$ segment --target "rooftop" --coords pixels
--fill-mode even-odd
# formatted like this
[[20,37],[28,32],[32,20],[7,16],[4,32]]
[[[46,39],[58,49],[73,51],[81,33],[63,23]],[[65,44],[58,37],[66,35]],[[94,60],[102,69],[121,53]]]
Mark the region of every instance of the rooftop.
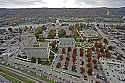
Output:
[[24,47],[24,52],[25,52],[27,56],[31,58],[32,57],[39,58],[43,58],[47,59],[48,58],[49,50],[48,48],[44,47],[45,48],[37,47],[26,47],[25,49]]
[[60,38],[59,41],[59,47],[75,47],[75,42],[74,38]]
[[112,60],[107,59],[103,59],[99,61],[102,63],[103,70],[106,76],[111,82],[112,83],[124,83],[125,81],[125,69],[124,71],[125,67],[125,62],[123,62],[118,60],[110,59]]

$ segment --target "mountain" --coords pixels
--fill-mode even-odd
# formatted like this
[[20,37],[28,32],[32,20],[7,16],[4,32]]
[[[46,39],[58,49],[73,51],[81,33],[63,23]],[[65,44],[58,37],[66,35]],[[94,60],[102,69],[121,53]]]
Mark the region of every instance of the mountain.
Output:
[[21,16],[25,17],[23,16],[28,17],[37,16],[41,16],[45,17],[46,16],[68,16],[73,17],[71,16],[76,17],[91,16],[105,16],[107,13],[108,10],[110,13],[110,15],[119,16],[125,16],[125,7],[119,8],[107,8],[103,7],[105,8],[27,8],[15,9],[11,9],[1,8],[0,11],[0,17],[7,16]]

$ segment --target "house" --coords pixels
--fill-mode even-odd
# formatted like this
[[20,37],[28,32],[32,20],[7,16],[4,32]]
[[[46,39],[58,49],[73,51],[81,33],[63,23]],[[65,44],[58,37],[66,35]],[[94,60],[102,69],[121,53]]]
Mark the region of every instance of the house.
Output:
[[107,79],[107,81],[109,81],[111,83],[124,83],[125,81],[125,69],[124,71],[125,67],[125,62],[123,61],[112,59],[101,59],[99,60],[102,66],[103,70],[104,73]]

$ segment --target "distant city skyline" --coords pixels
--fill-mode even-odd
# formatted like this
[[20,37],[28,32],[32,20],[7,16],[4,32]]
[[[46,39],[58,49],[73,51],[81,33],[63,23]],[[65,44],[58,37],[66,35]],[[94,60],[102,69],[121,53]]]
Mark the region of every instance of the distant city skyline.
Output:
[[90,8],[103,7],[114,8],[125,7],[124,4],[125,4],[125,0],[0,0],[0,8],[44,8],[42,7],[49,8]]

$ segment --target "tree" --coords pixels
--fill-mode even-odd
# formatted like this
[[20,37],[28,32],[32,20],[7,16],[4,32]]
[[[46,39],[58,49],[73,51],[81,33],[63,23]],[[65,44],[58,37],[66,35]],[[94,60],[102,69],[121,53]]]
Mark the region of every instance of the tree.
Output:
[[39,39],[39,34],[35,34],[36,39]]
[[98,27],[101,25],[97,24]]
[[95,83],[100,83],[99,79],[98,81],[97,79]]
[[117,60],[122,60],[121,56],[117,56]]
[[52,47],[52,51],[56,53],[58,52],[58,47],[54,47],[53,49]]
[[59,68],[61,67],[61,63],[57,63],[56,67]]
[[88,57],[88,62],[91,62],[92,58],[90,57]]
[[48,28],[44,25],[42,26],[43,30],[46,30]]
[[96,69],[98,69],[97,64],[94,64],[94,69],[98,70]]
[[35,35],[38,40],[39,38],[39,41],[44,41],[44,38],[39,34],[42,34],[44,29],[43,28],[39,26],[39,28],[38,26],[35,32]]
[[97,63],[97,60],[95,59],[94,58],[92,62],[95,64]]
[[106,57],[109,58],[111,57],[111,53],[107,50],[105,51],[106,53]]
[[60,37],[58,38],[65,37],[66,33],[64,29],[61,29],[59,32],[58,36]]
[[31,60],[32,63],[36,63],[36,58],[34,57],[32,57]]
[[43,36],[39,34],[35,34],[36,39],[41,42],[44,42],[45,41]]
[[8,28],[8,31],[12,32],[14,30],[12,28]]
[[60,55],[60,59],[61,61],[65,58],[64,57],[63,55]]
[[62,48],[62,54],[65,54],[66,53],[66,49],[64,48]]
[[54,58],[54,55],[50,55],[49,58],[50,62],[52,62]]
[[38,29],[35,30],[35,34],[42,34],[43,30],[44,30],[43,27],[40,26],[36,28]]
[[87,70],[88,75],[92,75],[93,69],[92,68],[88,68],[88,72]]
[[98,48],[99,48],[103,47],[102,43],[100,41],[96,41],[95,43],[95,47]]
[[106,38],[102,41],[107,45],[109,43],[107,39]]
[[28,28],[29,27],[25,26],[24,31],[26,32]]
[[19,28],[19,33],[22,34],[22,30],[23,29]]
[[55,48],[57,44],[57,41],[54,41],[49,44],[52,48]]
[[68,57],[66,57],[66,60],[69,61],[71,59]]
[[80,23],[80,29],[81,31],[84,27],[84,24],[82,23]]
[[76,67],[74,64],[72,67],[72,71],[77,72]]
[[89,48],[87,50],[87,57],[91,57],[92,55],[92,50],[93,49]]
[[73,26],[73,33],[75,37],[79,37],[79,35],[77,31],[78,29],[78,24],[77,24]]
[[38,58],[38,64],[42,63],[41,62],[41,58]]
[[73,31],[73,26],[71,24],[69,27],[69,30]]
[[101,54],[102,53],[104,53],[104,48],[102,46],[100,49]]
[[66,60],[64,67],[64,69],[68,70],[68,65],[70,63]]
[[68,47],[68,52],[70,52],[72,50],[71,47]]
[[85,73],[85,68],[81,67],[80,68],[80,72],[81,74]]
[[40,36],[39,34],[38,38],[40,42],[44,42],[45,41],[43,36]]
[[112,46],[108,46],[108,50],[113,50],[113,47]]
[[88,68],[92,68],[92,63],[88,62],[90,63],[86,64]]
[[50,30],[48,34],[48,38],[54,38],[56,35],[56,31],[54,30]]

